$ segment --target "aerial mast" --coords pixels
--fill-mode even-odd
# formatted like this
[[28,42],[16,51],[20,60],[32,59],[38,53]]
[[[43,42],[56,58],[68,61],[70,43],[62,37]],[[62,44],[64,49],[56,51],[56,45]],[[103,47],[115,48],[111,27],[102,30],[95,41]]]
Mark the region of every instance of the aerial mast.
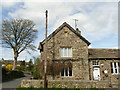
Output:
[[77,23],[78,19],[73,19],[75,22],[75,29],[77,29]]

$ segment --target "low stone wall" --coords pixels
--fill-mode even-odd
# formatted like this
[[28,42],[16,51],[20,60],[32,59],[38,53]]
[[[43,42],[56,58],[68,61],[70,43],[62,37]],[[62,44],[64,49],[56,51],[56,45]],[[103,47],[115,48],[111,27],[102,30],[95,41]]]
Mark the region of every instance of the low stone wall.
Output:
[[23,81],[22,79],[21,86],[22,87],[31,87],[32,86],[36,88],[40,88],[44,87],[44,81],[42,80],[34,80],[24,79]]
[[64,87],[71,88],[94,88],[92,87],[101,88],[110,88],[109,85],[110,84],[106,81],[82,81],[78,80],[68,81],[67,80],[61,81],[51,80],[53,81],[48,81],[48,87],[51,87],[52,86],[66,88]]
[[[85,81],[79,80],[61,80],[63,81],[59,80],[49,80],[48,83],[48,88],[56,87],[57,88],[67,88],[65,87],[70,88],[95,88],[93,87],[100,88],[118,88],[118,83],[114,83],[113,86],[110,82],[109,84],[109,81],[92,81],[88,80],[90,81],[87,81],[83,80]],[[24,79],[23,81],[22,79],[21,86],[24,87],[31,87],[32,86],[36,88],[40,88],[44,87],[44,81],[42,80],[32,80]]]

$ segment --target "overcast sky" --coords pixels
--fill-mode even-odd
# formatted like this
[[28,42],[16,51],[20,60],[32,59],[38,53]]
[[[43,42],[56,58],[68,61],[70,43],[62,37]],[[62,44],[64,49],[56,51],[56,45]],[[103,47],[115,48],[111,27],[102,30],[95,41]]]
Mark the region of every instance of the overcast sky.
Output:
[[[5,19],[18,18],[25,18],[33,20],[36,25],[35,27],[38,31],[38,37],[35,41],[35,46],[38,47],[39,43],[39,42],[43,40],[45,36],[45,10],[48,10],[48,35],[51,33],[64,22],[66,22],[74,28],[75,24],[73,23],[75,23],[73,19],[78,19],[77,25],[82,34],[82,36],[86,38],[89,42],[91,42],[90,48],[118,48],[118,3],[117,1],[119,0],[107,0],[104,2],[102,2],[106,0],[103,0],[100,2],[95,2],[96,0],[89,2],[86,0],[83,2],[78,2],[75,0],[71,0],[64,2],[63,0],[57,1],[55,3],[55,0],[50,2],[49,0],[45,0],[41,2],[36,0],[30,0],[25,2],[24,0],[18,2],[11,0],[8,2],[7,0],[3,0],[1,4],[0,5],[1,9],[0,11],[2,19],[1,20]],[[3,52],[0,54],[0,58],[9,59],[13,59],[13,52],[11,49],[1,48],[0,49]],[[28,60],[34,56],[36,57],[40,55],[39,51],[37,50],[36,52],[32,52],[32,54],[31,55],[25,52],[25,51],[20,54],[18,59],[21,60],[25,59]],[[108,2],[110,1],[115,1],[113,2]]]

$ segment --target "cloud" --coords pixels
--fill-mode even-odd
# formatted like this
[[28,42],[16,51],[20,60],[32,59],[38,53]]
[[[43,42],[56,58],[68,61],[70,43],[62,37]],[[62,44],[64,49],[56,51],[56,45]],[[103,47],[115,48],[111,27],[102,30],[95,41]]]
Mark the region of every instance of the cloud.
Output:
[[[116,2],[110,3],[86,2],[67,2],[59,1],[59,4],[56,0],[56,2],[46,2],[47,0],[43,2],[37,2],[30,0],[32,1],[23,1],[23,5],[20,7],[11,12],[10,10],[7,15],[13,18],[26,18],[30,19],[34,21],[36,25],[36,29],[38,29],[40,34],[39,33],[38,38],[36,41],[35,45],[38,46],[39,42],[39,41],[43,40],[44,37],[43,37],[45,26],[45,11],[47,8],[48,12],[48,34],[52,33],[55,29],[59,27],[63,22],[67,22],[69,24],[73,27],[74,27],[74,20],[72,19],[78,19],[77,25],[81,31],[83,36],[88,39],[91,43],[97,41],[104,40],[104,38],[109,37],[112,33],[113,37],[115,35],[117,35],[118,27],[117,29],[118,21],[117,23],[118,17],[118,9],[117,11],[118,5],[117,7],[118,3]],[[7,6],[11,6],[16,4],[14,3],[10,4],[12,5],[5,5]],[[21,57],[25,57],[24,54],[25,53],[21,54]],[[117,38],[118,37],[114,38],[117,39]]]
[[32,58],[33,60],[33,57],[39,57],[40,56],[40,52],[38,51],[32,51],[28,50],[32,53],[31,54],[26,51],[24,51],[21,53],[20,54],[18,58],[20,60],[24,60],[28,61]]
[[56,3],[48,3],[30,2],[24,2],[24,4],[23,8],[20,8],[18,9],[14,12],[9,12],[8,14],[12,17],[20,17],[27,18],[31,19],[36,23],[37,27],[41,28],[44,27],[45,21],[45,10],[48,9],[48,21],[49,26],[55,27],[57,23],[58,27],[61,23],[62,22],[66,21],[72,25],[73,26],[74,26],[74,22],[73,19],[76,18],[79,20],[78,25],[84,27],[84,29],[86,29],[88,33],[93,32],[97,30],[98,32],[98,30],[100,31],[106,28],[107,30],[107,27],[113,28],[113,30],[118,30],[113,27],[115,26],[111,27],[110,27],[112,23],[112,25],[118,25],[116,24],[117,16],[117,6],[114,6],[118,4],[116,3],[105,3],[101,4],[97,3],[63,3],[64,2]]
[[92,48],[91,44],[90,46],[89,44],[88,48]]
[[0,60],[1,58],[8,59],[14,59],[13,52],[13,50],[9,48],[5,48],[1,47],[0,50],[1,51],[0,56],[1,57]]
[[2,4],[1,2],[2,6],[3,7],[8,8],[13,6],[17,3],[16,0],[3,0],[5,1],[2,0]]
[[79,12],[80,13],[76,13],[70,16],[64,17],[57,19],[56,24],[55,22],[54,27],[51,28],[51,30],[55,30],[53,29],[58,27],[58,25],[59,25],[65,21],[69,23],[72,27],[74,27],[74,23],[73,19],[76,18],[79,20],[77,24],[79,25],[77,25],[82,32],[82,36],[83,35],[88,38],[91,42],[93,41],[97,41],[102,39],[108,36],[112,33],[116,35],[117,35],[118,28],[117,30],[118,21],[117,23],[118,18],[117,7],[117,3],[104,3],[100,5],[97,2],[98,6],[92,4],[97,4],[95,3],[90,4],[88,3],[83,5],[85,5],[82,10],[81,7],[79,10],[80,4],[77,8],[77,4],[76,3],[76,7]]

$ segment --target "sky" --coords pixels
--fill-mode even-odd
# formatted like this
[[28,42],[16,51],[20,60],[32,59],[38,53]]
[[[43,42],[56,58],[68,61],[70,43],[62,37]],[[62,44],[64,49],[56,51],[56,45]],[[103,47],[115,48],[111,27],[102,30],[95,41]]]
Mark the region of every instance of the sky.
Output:
[[[74,19],[78,19],[77,24],[77,26],[81,32],[82,36],[86,38],[91,44],[89,47],[90,48],[118,48],[118,0],[99,0],[99,2],[96,1],[98,0],[84,0],[84,2],[76,0],[70,0],[66,1],[62,0],[46,0],[42,1],[36,0],[11,0],[3,0],[0,4],[0,17],[1,19],[0,24],[1,24],[3,19],[9,19],[7,20],[14,18],[21,18],[33,20],[36,25],[35,28],[36,29],[38,30],[38,35],[37,33],[38,38],[36,39],[34,44],[37,48],[39,46],[39,42],[43,40],[45,36],[45,10],[48,10],[48,35],[50,34],[59,27],[62,23],[66,22],[74,28],[75,28],[75,23]],[[31,54],[29,54],[25,51],[24,51],[19,55],[18,60],[24,60],[29,61],[30,59],[31,58],[40,56],[40,51],[36,49],[36,51],[31,51],[30,50]],[[13,60],[14,58],[12,49],[0,47],[1,54],[0,52],[0,58],[9,59]]]

